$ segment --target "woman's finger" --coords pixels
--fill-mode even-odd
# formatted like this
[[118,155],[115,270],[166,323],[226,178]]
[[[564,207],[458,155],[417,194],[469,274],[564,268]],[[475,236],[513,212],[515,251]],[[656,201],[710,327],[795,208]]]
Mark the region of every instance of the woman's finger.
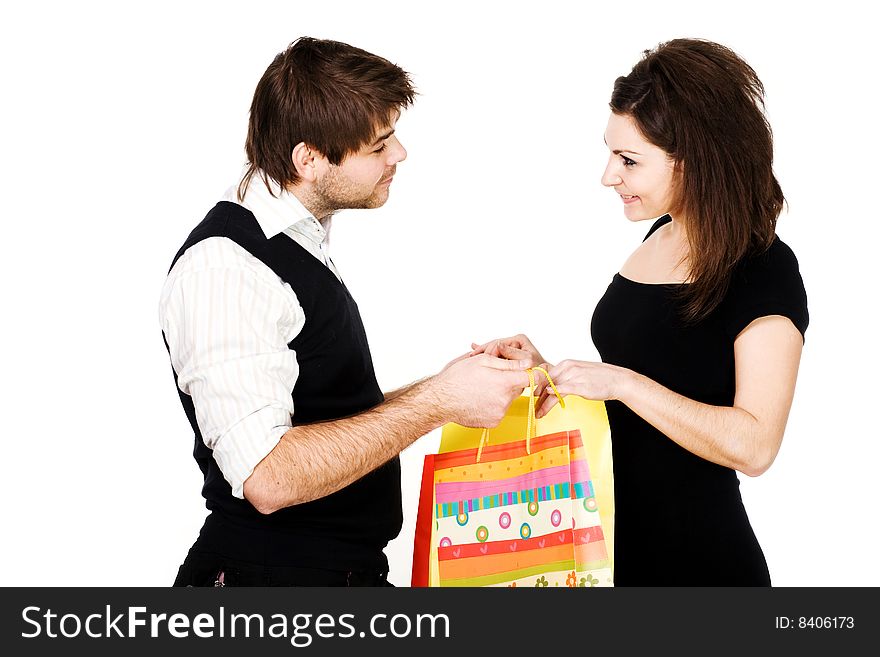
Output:
[[559,402],[555,395],[548,395],[537,409],[536,414],[536,418],[541,418],[547,415],[553,407],[555,405]]

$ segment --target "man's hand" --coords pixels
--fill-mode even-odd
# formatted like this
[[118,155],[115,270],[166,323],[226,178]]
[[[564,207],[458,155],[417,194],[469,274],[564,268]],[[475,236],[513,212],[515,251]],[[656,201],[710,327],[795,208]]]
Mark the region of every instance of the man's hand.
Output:
[[450,362],[440,373],[390,394],[388,400],[365,412],[345,418],[294,427],[287,431],[276,446],[255,468],[243,487],[245,497],[260,513],[271,513],[282,508],[311,501],[332,494],[382,465],[420,437],[448,422],[474,427],[493,427],[498,425],[512,402],[529,383],[525,362],[505,359],[483,354],[473,356],[466,354]]
[[450,420],[464,426],[475,427],[494,427],[499,424],[513,400],[530,384],[526,370],[530,361],[524,360],[510,360],[483,353],[456,359],[448,364],[431,382],[438,406],[444,409]]

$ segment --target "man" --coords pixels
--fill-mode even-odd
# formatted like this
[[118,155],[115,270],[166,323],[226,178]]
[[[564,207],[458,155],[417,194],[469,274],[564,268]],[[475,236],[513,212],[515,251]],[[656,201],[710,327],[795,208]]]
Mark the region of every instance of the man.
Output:
[[495,426],[529,381],[520,363],[483,355],[458,357],[437,374],[386,396],[379,389],[359,312],[326,250],[332,213],[343,208],[374,208],[385,204],[397,165],[407,156],[394,131],[400,112],[413,102],[414,92],[408,74],[389,61],[343,43],[301,38],[274,59],[258,84],[251,107],[246,148],[249,164],[242,179],[193,231],[173,261],[160,301],[160,320],[182,403],[195,433],[195,457],[204,475],[203,495],[210,512],[175,581],[175,585],[386,585],[388,564],[382,548],[401,530],[402,518],[398,453],[417,438],[450,421],[472,426]]

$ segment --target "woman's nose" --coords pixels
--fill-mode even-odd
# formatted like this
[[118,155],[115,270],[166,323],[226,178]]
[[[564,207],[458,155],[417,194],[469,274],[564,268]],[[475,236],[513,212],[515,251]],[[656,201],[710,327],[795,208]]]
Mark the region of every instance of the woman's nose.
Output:
[[622,181],[621,177],[613,161],[609,161],[605,169],[601,178],[601,184],[607,187],[612,187],[620,184]]

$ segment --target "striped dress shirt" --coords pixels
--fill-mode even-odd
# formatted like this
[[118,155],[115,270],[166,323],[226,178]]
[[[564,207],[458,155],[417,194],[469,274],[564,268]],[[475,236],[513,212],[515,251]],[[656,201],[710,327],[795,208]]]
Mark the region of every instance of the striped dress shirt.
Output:
[[[305,325],[305,316],[293,288],[278,277],[268,266],[226,237],[211,237],[191,246],[178,260],[167,276],[160,298],[159,317],[180,389],[192,398],[200,431],[236,497],[243,498],[243,485],[258,463],[269,454],[292,424],[294,409],[291,395],[299,373],[296,353],[287,347]],[[328,254],[330,218],[323,226],[291,192],[283,191],[271,180],[274,197],[259,176],[253,177],[241,202],[236,198],[237,185],[228,190],[222,200],[237,202],[252,212],[268,240],[282,232],[324,263],[339,279],[339,274]]]

